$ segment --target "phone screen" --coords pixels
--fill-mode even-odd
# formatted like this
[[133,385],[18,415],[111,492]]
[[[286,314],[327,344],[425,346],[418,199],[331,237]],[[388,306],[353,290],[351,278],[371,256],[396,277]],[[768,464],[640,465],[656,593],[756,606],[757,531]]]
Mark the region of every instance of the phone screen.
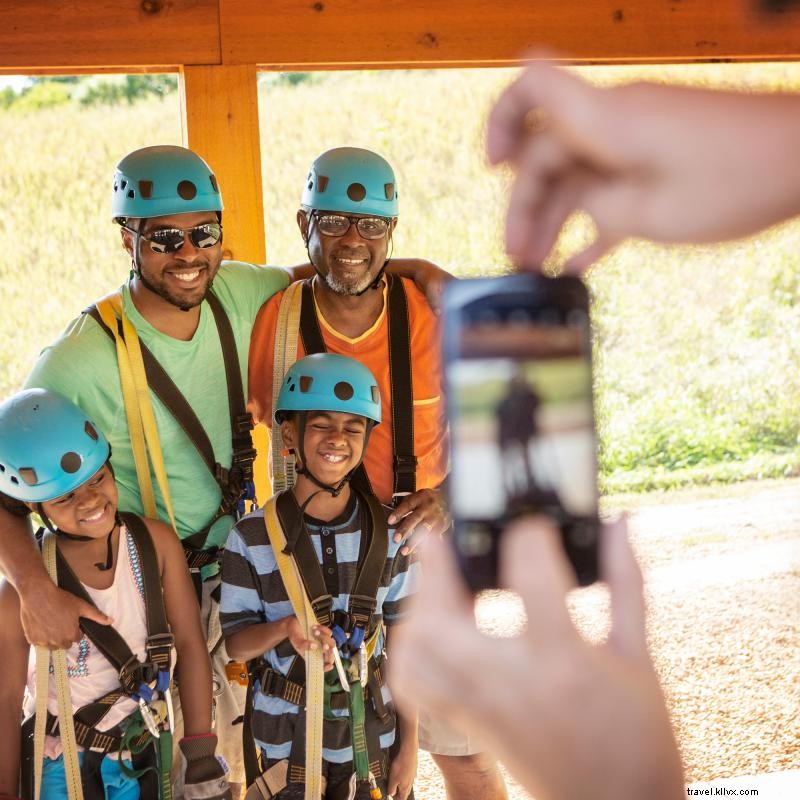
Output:
[[565,547],[582,585],[596,580],[597,495],[596,478],[596,441],[593,416],[590,327],[586,292],[576,279],[551,279],[532,275],[481,282],[487,291],[472,292],[469,302],[451,304],[445,323],[447,390],[452,443],[451,507],[456,523],[456,542],[467,576],[477,589],[496,584],[497,541],[507,521],[527,513],[547,514],[560,526]]

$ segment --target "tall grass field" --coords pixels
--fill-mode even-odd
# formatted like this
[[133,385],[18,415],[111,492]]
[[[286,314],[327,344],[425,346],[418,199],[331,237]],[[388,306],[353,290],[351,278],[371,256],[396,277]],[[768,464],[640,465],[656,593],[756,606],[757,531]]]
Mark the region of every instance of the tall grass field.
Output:
[[[792,222],[754,238],[722,247],[660,247],[633,241],[607,257],[587,276],[594,302],[596,410],[600,437],[601,479],[605,492],[632,491],[694,483],[797,474],[800,459],[800,225]],[[383,152],[397,170],[401,213],[393,253],[428,258],[460,276],[501,274],[511,269],[501,242],[508,174],[488,167],[484,158],[485,115],[494,97],[516,72],[511,69],[318,73],[293,82],[277,75],[262,75],[259,102],[268,261],[290,265],[306,259],[295,221],[301,188],[314,155],[336,145],[357,145]],[[118,158],[141,145],[181,142],[179,99],[174,93],[130,104],[82,107],[76,103],[31,110],[11,106],[0,115],[0,396],[18,389],[39,350],[93,299],[119,286],[130,268],[109,212],[111,176]],[[604,84],[645,79],[741,89],[800,90],[800,65],[761,65],[581,68],[586,78]],[[591,222],[575,217],[561,239],[552,267],[591,236]]]

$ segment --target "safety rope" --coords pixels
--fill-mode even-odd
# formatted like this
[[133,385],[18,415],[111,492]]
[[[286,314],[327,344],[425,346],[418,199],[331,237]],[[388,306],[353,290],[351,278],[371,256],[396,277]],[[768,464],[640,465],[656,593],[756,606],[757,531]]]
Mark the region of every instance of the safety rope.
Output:
[[[145,517],[159,519],[150,472],[151,463],[173,530],[177,530],[161,446],[143,361],[138,334],[124,311],[121,293],[114,293],[95,303],[104,323],[113,334],[115,339],[120,380]],[[119,323],[123,327],[120,334]]]
[[[294,282],[286,289],[281,299],[275,332],[272,391],[272,411],[274,412],[285,374],[289,368],[297,359],[297,348],[302,297],[302,282]],[[280,426],[270,423],[272,434],[271,444],[272,450],[272,486],[275,494],[294,485],[294,463],[292,458],[285,455]]]
[[[83,800],[83,795],[72,711],[72,706],[68,680],[66,653],[64,649],[58,649],[51,651],[41,647],[36,647],[37,664],[36,669],[36,718],[34,739],[35,779],[35,800],[40,800],[41,780],[44,752],[44,740],[47,717],[47,703],[50,659],[52,656],[58,706],[59,732],[62,747],[66,785],[69,800]],[[42,554],[47,572],[57,585],[56,550],[55,534],[46,531],[42,545]]]
[[[324,702],[324,667],[322,649],[318,648],[305,653],[306,685],[306,737],[305,760],[305,800],[319,800],[322,792],[322,745]],[[278,565],[280,574],[295,614],[307,640],[314,640],[313,628],[317,623],[316,616],[304,589],[297,565],[294,558],[284,553],[287,541],[277,515],[274,496],[264,506],[264,518],[268,536]]]

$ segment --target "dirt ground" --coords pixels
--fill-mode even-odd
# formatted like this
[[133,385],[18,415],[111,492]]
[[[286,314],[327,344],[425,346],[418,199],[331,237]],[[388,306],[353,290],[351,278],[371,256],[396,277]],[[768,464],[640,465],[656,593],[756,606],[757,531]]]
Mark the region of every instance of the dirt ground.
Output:
[[[610,504],[629,508],[632,539],[645,574],[649,608],[649,633],[651,649],[666,692],[685,765],[687,783],[800,768],[800,480],[741,484],[717,490],[672,493],[617,500]],[[524,614],[516,597],[504,592],[483,597],[476,612],[481,625],[498,635],[512,635],[524,626]],[[603,586],[576,592],[571,602],[576,622],[588,636],[600,638],[605,634],[608,595]],[[443,800],[445,796],[440,775],[427,754],[422,753],[415,794],[419,800]],[[525,800],[531,796],[509,779],[510,800]]]

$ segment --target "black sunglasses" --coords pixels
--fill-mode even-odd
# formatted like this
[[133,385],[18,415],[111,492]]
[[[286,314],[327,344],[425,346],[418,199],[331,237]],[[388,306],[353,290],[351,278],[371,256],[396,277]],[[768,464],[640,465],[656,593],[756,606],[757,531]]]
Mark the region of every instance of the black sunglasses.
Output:
[[[206,249],[214,246],[222,240],[222,225],[218,223],[208,223],[184,230],[179,228],[159,229],[147,234],[139,234],[149,245],[154,252],[161,254],[171,254],[180,250],[185,245],[185,238],[187,233],[193,245],[199,249]],[[139,233],[129,228],[126,228],[134,233]]]

